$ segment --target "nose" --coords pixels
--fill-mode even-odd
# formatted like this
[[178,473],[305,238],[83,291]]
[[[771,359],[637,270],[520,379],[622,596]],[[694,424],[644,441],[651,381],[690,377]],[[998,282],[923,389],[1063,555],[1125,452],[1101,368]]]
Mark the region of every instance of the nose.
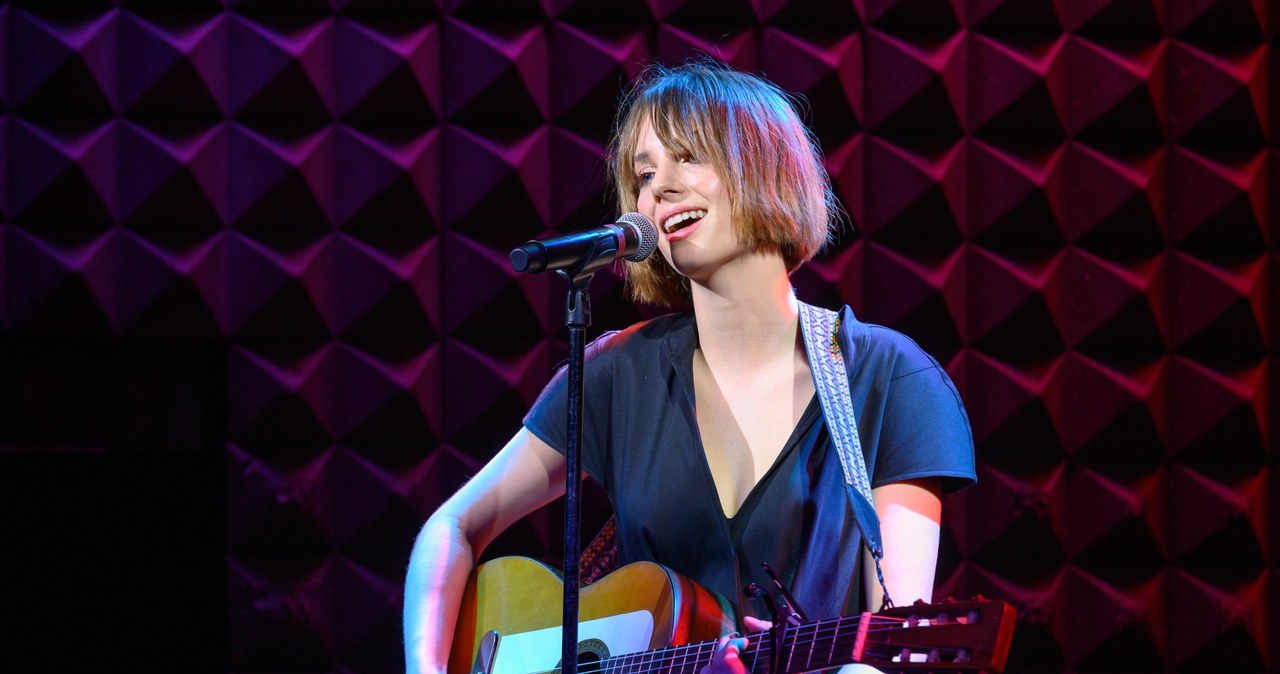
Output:
[[679,193],[683,188],[679,167],[672,162],[662,162],[662,164],[656,167],[649,186],[655,199],[663,199]]

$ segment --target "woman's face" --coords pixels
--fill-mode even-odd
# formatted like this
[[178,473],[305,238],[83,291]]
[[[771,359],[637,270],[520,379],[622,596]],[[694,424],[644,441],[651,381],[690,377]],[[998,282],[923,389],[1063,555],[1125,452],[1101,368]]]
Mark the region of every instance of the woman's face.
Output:
[[675,156],[662,144],[650,123],[646,120],[640,128],[633,163],[634,172],[637,177],[637,210],[651,219],[659,230],[659,248],[670,265],[681,274],[695,280],[703,280],[725,263],[739,256],[744,250],[737,237],[728,191],[716,169],[710,163],[703,163],[696,157]]

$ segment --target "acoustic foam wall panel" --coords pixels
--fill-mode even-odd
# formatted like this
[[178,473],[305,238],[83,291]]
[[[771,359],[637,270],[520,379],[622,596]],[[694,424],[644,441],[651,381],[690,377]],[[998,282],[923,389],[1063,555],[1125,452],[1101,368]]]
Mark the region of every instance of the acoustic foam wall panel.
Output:
[[[980,486],[947,499],[939,595],[1008,597],[1021,612],[1010,671],[1274,671],[1276,664],[1275,388],[1278,374],[1276,69],[1278,12],[1264,0],[750,0],[501,1],[267,0],[185,2],[67,0],[0,4],[0,214],[1,472],[10,477],[11,538],[45,548],[24,570],[84,551],[38,525],[66,526],[84,493],[102,497],[95,540],[133,580],[150,579],[156,616],[196,603],[175,622],[135,611],[76,659],[140,669],[398,671],[402,567],[418,524],[504,441],[564,354],[560,281],[511,273],[504,252],[523,240],[601,223],[612,214],[601,158],[620,89],[649,61],[709,52],[799,93],[848,216],[830,250],[794,276],[801,296],[908,332],[946,364],[967,402],[978,447]],[[558,556],[555,509],[533,515],[489,552]],[[593,286],[597,333],[653,313],[620,300],[616,275],[602,273]],[[41,626],[66,628],[51,606],[78,591],[44,568],[46,593],[27,591]],[[176,634],[206,629],[211,639],[188,648],[134,646],[133,624]],[[172,537],[170,572],[126,562],[160,531]],[[118,488],[155,497],[150,509],[88,484],[89,464],[104,466]],[[161,514],[186,509],[198,527],[184,531]]]

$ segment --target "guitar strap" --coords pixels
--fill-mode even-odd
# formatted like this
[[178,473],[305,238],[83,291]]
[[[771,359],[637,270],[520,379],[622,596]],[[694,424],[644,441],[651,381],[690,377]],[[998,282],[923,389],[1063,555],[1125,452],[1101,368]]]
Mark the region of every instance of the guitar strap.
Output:
[[836,312],[799,302],[800,324],[812,375],[832,443],[840,460],[844,474],[846,491],[864,542],[873,557],[878,578],[884,592],[884,603],[880,610],[893,606],[883,579],[880,563],[883,553],[879,522],[875,509],[868,475],[858,433],[846,362],[853,363],[856,356],[852,340],[839,339],[839,316]]

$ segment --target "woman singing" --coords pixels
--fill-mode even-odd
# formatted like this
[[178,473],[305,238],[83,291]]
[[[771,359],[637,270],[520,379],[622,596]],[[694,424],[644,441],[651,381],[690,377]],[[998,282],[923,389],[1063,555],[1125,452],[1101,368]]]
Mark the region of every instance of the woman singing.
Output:
[[[802,306],[793,293],[789,276],[827,241],[837,210],[818,148],[787,95],[766,80],[703,60],[673,68],[651,68],[623,102],[610,149],[610,165],[621,212],[638,211],[658,225],[660,254],[625,266],[627,289],[635,300],[668,307],[675,312],[599,338],[587,350],[582,468],[606,489],[616,514],[619,562],[656,561],[722,596],[735,611],[741,629],[759,629],[770,616],[761,602],[742,596],[744,584],[767,581],[759,565],[767,562],[813,620],[879,609],[886,589],[898,605],[932,597],[943,493],[975,481],[971,433],[962,403],[945,371],[910,339],[889,329],[860,322],[846,309],[840,315],[839,346],[847,365],[850,396],[883,547],[881,583],[858,524],[817,390],[801,327]],[[404,623],[409,672],[444,672],[461,595],[469,573],[486,545],[513,522],[564,493],[565,482],[565,377],[562,371],[548,385],[509,444],[426,521],[412,552],[406,585]],[[723,638],[709,674],[742,674],[741,640]]]

